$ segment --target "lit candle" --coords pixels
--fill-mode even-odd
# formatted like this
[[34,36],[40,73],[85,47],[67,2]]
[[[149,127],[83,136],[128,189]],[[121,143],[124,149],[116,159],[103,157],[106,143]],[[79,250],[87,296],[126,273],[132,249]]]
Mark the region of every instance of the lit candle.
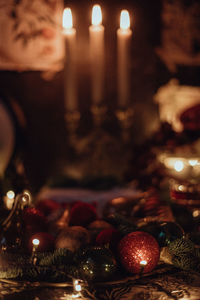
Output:
[[103,97],[103,93],[104,87],[103,89],[104,81],[104,27],[102,24],[102,14],[101,9],[99,5],[94,5],[92,11],[92,24],[89,28],[90,42],[90,52],[91,64],[92,92],[92,100],[93,104],[98,105],[102,101]]
[[120,20],[120,27],[117,31],[118,57],[118,96],[119,106],[121,107],[125,107],[130,97],[130,85],[129,81],[130,81],[129,67],[131,62],[130,59],[130,43],[132,35],[132,31],[130,28],[130,19],[129,14],[127,10],[123,10],[121,11]]
[[76,31],[74,27],[73,29],[73,24],[72,13],[70,8],[65,8],[63,14],[63,33],[65,40],[65,49],[66,54],[65,56],[65,60],[64,79],[66,80],[65,85],[65,104],[66,110],[72,111],[77,109],[77,102],[76,81]]

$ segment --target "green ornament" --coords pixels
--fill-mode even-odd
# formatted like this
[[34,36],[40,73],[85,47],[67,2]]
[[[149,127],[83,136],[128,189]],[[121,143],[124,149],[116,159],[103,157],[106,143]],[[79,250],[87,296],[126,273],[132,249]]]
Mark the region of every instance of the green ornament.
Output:
[[85,252],[82,257],[78,268],[79,268],[80,275],[82,279],[89,281],[106,281],[111,280],[114,275],[116,272],[117,268],[117,264],[115,259],[112,254],[112,253],[109,249],[100,247],[95,247],[91,248],[88,248]]
[[184,253],[192,253],[194,250],[194,244],[191,240],[184,238],[180,238],[175,240],[168,245],[168,249],[171,254],[176,255],[180,255]]

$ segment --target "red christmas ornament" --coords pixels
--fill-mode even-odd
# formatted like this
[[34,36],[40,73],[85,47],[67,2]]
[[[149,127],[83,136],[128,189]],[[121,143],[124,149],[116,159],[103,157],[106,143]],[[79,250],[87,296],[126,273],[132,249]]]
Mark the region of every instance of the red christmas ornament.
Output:
[[39,240],[39,244],[37,250],[38,252],[42,252],[51,251],[54,249],[54,241],[55,243],[54,237],[50,234],[46,232],[39,232],[35,234],[29,239],[28,246],[29,251],[31,252],[33,248],[33,241],[34,239],[38,239]]
[[47,216],[53,212],[54,212],[59,209],[61,209],[61,204],[53,200],[49,199],[45,199],[40,201],[36,204],[36,208],[40,210],[45,216]]
[[146,273],[152,271],[156,266],[159,260],[160,252],[159,246],[155,238],[149,234],[145,232],[136,231],[129,234],[124,237],[119,243],[118,249],[119,253],[119,257],[123,266],[128,272],[133,273]]
[[186,130],[193,131],[200,130],[200,104],[198,104],[191,107],[183,112],[180,117],[180,120],[182,123],[185,131]]
[[86,226],[92,222],[97,219],[97,217],[96,208],[91,204],[80,202],[76,202],[78,203],[75,203],[70,212],[70,219],[69,224],[72,226],[81,226],[85,227]]
[[47,224],[46,219],[43,213],[39,210],[33,207],[28,207],[30,208],[26,208],[23,213],[23,222],[25,226],[25,230],[26,232],[29,236],[32,234],[37,233],[35,232],[46,231],[47,229]]
[[111,251],[115,251],[117,248],[117,246],[121,238],[121,235],[117,229],[113,228],[109,228],[102,230],[97,236],[96,240],[96,244],[99,246],[102,246],[109,245],[109,247]]

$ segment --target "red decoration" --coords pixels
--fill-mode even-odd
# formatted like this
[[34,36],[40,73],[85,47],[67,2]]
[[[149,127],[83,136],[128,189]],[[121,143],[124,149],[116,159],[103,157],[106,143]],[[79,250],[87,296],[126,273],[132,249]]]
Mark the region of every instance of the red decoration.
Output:
[[124,237],[120,242],[118,247],[119,255],[122,264],[127,271],[131,273],[146,273],[152,271],[156,266],[158,262],[160,254],[159,246],[155,238],[149,234],[145,232],[136,231],[129,234]]
[[30,252],[31,252],[33,248],[33,243],[31,242],[35,239],[37,239],[39,240],[39,244],[37,250],[38,252],[42,252],[51,251],[54,249],[54,237],[50,234],[46,232],[39,232],[35,234],[29,239],[28,248]]
[[30,235],[40,231],[46,231],[47,229],[47,224],[46,219],[43,213],[39,210],[33,207],[26,208],[23,213],[23,222],[25,226],[25,230],[28,235],[30,236]]
[[96,209],[93,205],[86,203],[80,202],[76,202],[78,203],[75,203],[70,212],[70,219],[69,224],[72,226],[81,226],[85,227],[86,226],[95,220],[96,220],[97,216]]
[[40,201],[36,204],[36,208],[40,210],[45,216],[47,216],[53,212],[61,208],[61,204],[53,200],[49,199],[45,199]]
[[191,131],[200,130],[200,121],[199,123],[200,117],[200,104],[198,104],[186,110],[181,114],[180,119],[184,127],[184,130],[189,130]]
[[103,230],[97,235],[96,242],[96,243],[98,246],[102,246],[109,245],[110,250],[115,251],[117,248],[117,246],[121,238],[121,235],[117,229],[112,228],[108,228]]

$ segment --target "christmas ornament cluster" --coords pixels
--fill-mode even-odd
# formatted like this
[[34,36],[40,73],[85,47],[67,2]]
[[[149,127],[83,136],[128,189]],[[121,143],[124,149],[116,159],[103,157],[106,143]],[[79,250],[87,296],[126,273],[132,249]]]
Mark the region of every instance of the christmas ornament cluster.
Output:
[[[9,225],[5,227],[1,234],[0,273],[0,278],[35,281],[43,281],[56,282],[67,281],[73,278],[79,278],[88,282],[101,282],[110,281],[135,274],[142,275],[153,271],[161,260],[161,256],[164,261],[182,269],[200,271],[200,252],[193,240],[186,236],[182,228],[174,222],[165,222],[155,218],[148,222],[144,218],[162,211],[162,205],[157,197],[147,197],[146,200],[132,204],[132,216],[123,215],[118,212],[118,208],[111,200],[104,210],[102,217],[98,216],[96,203],[85,203],[81,201],[62,203],[47,199],[36,202],[35,206],[26,205],[23,209],[15,210],[12,215]],[[124,198],[124,207],[130,209],[130,201]],[[40,241],[35,250],[33,240]],[[16,228],[15,232],[11,231],[12,226]],[[120,205],[121,213],[125,212]],[[8,238],[12,235],[12,239]]]

